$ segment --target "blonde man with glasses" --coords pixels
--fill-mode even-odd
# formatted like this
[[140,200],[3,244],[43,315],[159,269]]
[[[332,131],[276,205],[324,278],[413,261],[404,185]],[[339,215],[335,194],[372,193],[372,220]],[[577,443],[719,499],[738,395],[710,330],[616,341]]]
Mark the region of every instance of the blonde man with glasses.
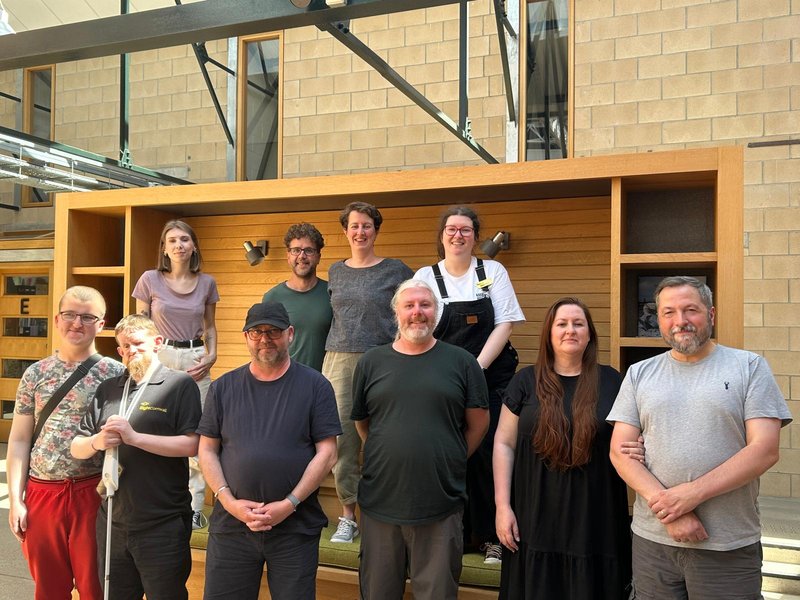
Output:
[[[90,367],[66,392],[48,417],[42,413],[49,401],[86,360],[96,354],[95,339],[104,326],[105,302],[99,291],[89,287],[77,286],[68,289],[61,298],[54,321],[59,337],[55,353],[29,366],[19,384],[8,447],[7,463],[10,501],[9,524],[12,532],[20,542],[34,582],[36,600],[68,600],[75,585],[82,599],[99,600],[102,596],[96,560],[95,521],[100,499],[96,491],[102,465],[102,456],[80,461],[70,455],[69,448],[78,426],[100,383],[121,373],[124,367],[114,359],[102,358]],[[39,436],[34,436],[35,428],[41,425]]]

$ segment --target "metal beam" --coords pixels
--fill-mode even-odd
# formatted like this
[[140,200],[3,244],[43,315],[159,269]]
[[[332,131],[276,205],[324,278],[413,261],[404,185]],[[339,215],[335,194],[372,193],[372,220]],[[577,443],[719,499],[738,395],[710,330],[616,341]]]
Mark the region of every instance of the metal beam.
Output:
[[344,6],[328,8],[323,0],[313,0],[307,9],[298,9],[288,0],[213,0],[146,11],[27,31],[7,36],[0,36],[0,71],[141,51],[271,31],[276,31],[411,10],[453,4],[460,0],[351,0]]
[[470,133],[462,129],[446,114],[403,78],[384,60],[349,31],[348,27],[342,23],[326,23],[318,25],[318,28],[329,33],[368,64],[402,93],[409,98],[488,163],[495,164],[499,161],[472,138]]

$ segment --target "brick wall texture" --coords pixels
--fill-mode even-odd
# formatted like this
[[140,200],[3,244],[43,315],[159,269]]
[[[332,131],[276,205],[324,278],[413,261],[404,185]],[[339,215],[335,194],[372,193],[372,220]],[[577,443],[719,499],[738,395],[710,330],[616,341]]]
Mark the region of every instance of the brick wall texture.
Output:
[[[174,170],[193,182],[225,181],[226,175],[226,140],[193,50],[190,46],[178,46],[130,54],[129,146],[133,163],[139,166],[170,172]],[[119,160],[119,56],[101,58],[60,64],[56,68],[56,96],[55,137],[61,142]],[[227,104],[227,74],[209,64],[209,75],[225,112]],[[206,43],[209,56],[223,64],[227,64],[227,40],[219,40]]]
[[[575,30],[575,156],[736,144],[800,138],[800,3],[796,0],[648,0],[597,0],[576,3]],[[800,374],[800,145],[745,149],[745,347],[767,357],[797,422],[782,430],[780,463],[761,479],[763,495],[800,497]]]

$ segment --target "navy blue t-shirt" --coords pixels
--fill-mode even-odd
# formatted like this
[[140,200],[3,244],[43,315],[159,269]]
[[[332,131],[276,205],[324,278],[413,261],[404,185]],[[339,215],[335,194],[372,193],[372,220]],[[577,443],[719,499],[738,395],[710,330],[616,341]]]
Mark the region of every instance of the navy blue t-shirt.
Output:
[[[250,372],[248,363],[222,376],[211,384],[197,432],[205,437],[221,439],[220,460],[226,482],[236,498],[267,503],[284,499],[300,480],[308,464],[316,454],[315,443],[342,433],[334,393],[330,383],[317,371],[293,361],[285,374],[278,380],[269,382],[259,381]],[[297,512],[275,527],[271,532],[318,534],[328,521],[319,504],[316,491],[298,506]],[[228,513],[218,501],[211,516],[210,529],[211,533],[249,531],[246,525]]]

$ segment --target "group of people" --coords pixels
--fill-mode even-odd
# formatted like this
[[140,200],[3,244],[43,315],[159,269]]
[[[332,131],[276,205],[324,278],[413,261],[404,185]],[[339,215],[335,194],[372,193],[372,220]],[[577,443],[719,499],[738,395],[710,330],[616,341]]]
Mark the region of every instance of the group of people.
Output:
[[[210,519],[204,598],[257,598],[265,563],[272,598],[314,599],[320,534],[327,521],[317,498],[318,487],[332,468],[342,514],[330,541],[349,544],[360,537],[359,588],[363,599],[400,599],[409,576],[417,600],[456,599],[464,549],[479,547],[487,563],[502,563],[500,599],[699,599],[760,597],[760,531],[757,508],[758,477],[777,461],[779,429],[792,421],[786,403],[764,359],[752,353],[720,346],[711,339],[715,314],[710,289],[692,277],[668,277],[655,293],[659,327],[669,351],[632,366],[625,375],[598,363],[598,337],[589,308],[578,298],[562,297],[545,314],[536,364],[517,371],[518,357],[509,340],[514,326],[526,321],[505,267],[474,255],[481,224],[472,208],[457,206],[443,212],[436,240],[440,261],[414,273],[402,261],[378,256],[374,247],[383,219],[375,206],[353,201],[339,215],[352,256],[329,266],[327,282],[316,276],[325,239],[308,222],[291,226],[284,239],[290,275],[248,310],[242,331],[251,361],[210,382],[217,349],[215,307],[219,297],[213,277],[204,274],[197,235],[184,221],[169,221],[162,232],[157,269],[143,273],[134,290],[137,313],[123,318],[114,329],[122,364],[96,354],[95,337],[104,327],[105,303],[97,290],[78,286],[66,290],[54,320],[61,338],[55,354],[29,367],[20,383],[8,451],[10,527],[21,543],[36,585],[36,600],[69,598],[74,584],[84,598],[101,598],[103,580],[114,599],[186,599],[191,530],[205,525],[202,507],[206,484],[216,500]],[[104,452],[119,451],[119,484],[110,516],[97,492]],[[626,483],[637,492],[632,521],[629,516]]]

